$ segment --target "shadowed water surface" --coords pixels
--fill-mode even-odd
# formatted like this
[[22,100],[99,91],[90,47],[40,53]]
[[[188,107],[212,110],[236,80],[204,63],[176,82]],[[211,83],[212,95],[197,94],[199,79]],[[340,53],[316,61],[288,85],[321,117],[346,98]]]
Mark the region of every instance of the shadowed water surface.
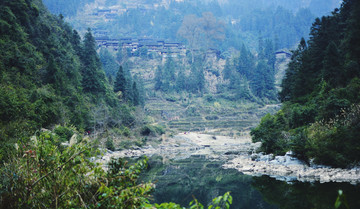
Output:
[[174,202],[186,207],[191,200],[195,197],[205,205],[211,202],[213,198],[223,194],[230,190],[234,200],[231,208],[263,208],[267,209],[280,208],[302,208],[334,208],[334,204],[337,197],[338,190],[342,189],[351,208],[360,208],[360,187],[345,183],[308,183],[294,182],[290,184],[266,176],[256,177],[245,175],[235,170],[230,169],[226,170],[221,168],[222,162],[218,161],[210,161],[204,156],[195,156],[187,159],[177,160],[169,160],[159,156],[153,156],[149,161],[149,166],[146,172],[141,176],[141,181],[152,181],[156,183],[156,188],[153,197],[153,202],[159,203],[164,202]]

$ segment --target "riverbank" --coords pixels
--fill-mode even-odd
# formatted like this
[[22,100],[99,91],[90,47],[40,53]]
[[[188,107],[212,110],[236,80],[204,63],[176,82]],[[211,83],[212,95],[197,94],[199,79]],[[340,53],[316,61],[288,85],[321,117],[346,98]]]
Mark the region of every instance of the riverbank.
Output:
[[105,164],[109,161],[111,157],[117,158],[122,157],[140,157],[145,155],[149,157],[156,155],[160,155],[165,163],[170,160],[181,160],[196,156],[203,156],[209,160],[222,161],[226,163],[223,166],[224,169],[235,169],[247,175],[256,176],[267,175],[276,179],[289,182],[295,181],[308,182],[318,182],[322,183],[329,182],[348,182],[352,184],[356,184],[360,183],[360,168],[347,169],[333,168],[322,166],[309,166],[293,157],[290,152],[284,156],[275,156],[258,154],[254,152],[260,147],[261,143],[252,143],[250,136],[246,134],[240,137],[217,136],[193,132],[186,132],[171,137],[161,136],[161,144],[153,145],[147,145],[143,147],[134,147],[131,149],[112,152],[108,151],[97,161]]
[[192,156],[204,156],[209,159],[226,161],[230,159],[230,156],[243,155],[247,155],[248,153],[252,153],[260,147],[260,143],[251,143],[251,139],[248,134],[244,134],[244,136],[233,137],[225,136],[217,136],[193,132],[188,132],[184,133],[181,133],[171,137],[162,136],[160,144],[147,145],[142,147],[134,147],[130,149],[112,152],[107,150],[101,158],[96,161],[104,164],[109,161],[111,157],[117,158],[122,157],[140,157],[145,155],[149,157],[156,155],[161,155],[164,159],[175,160],[187,159]]
[[284,156],[260,155],[245,155],[239,156],[229,161],[223,165],[223,168],[228,169],[235,169],[247,175],[256,176],[267,175],[276,179],[289,182],[295,181],[308,182],[318,182],[322,183],[331,182],[347,182],[352,184],[356,184],[360,183],[360,168],[346,169],[334,168],[316,165],[309,166],[288,154]]

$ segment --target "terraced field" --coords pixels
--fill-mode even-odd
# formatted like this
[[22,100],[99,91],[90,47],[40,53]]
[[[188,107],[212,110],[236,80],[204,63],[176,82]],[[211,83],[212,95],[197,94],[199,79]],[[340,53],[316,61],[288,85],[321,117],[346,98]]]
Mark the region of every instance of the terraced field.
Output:
[[157,124],[162,125],[173,132],[177,133],[182,132],[194,132],[192,131],[202,132],[210,134],[231,135],[242,135],[247,133],[258,124],[262,116],[268,113],[274,113],[279,107],[279,105],[270,105],[262,106],[252,103],[241,104],[233,103],[227,103],[223,101],[213,102],[209,102],[205,101],[204,97],[189,98],[185,98],[169,101],[163,98],[156,97],[148,99],[145,109],[148,115],[154,118]]

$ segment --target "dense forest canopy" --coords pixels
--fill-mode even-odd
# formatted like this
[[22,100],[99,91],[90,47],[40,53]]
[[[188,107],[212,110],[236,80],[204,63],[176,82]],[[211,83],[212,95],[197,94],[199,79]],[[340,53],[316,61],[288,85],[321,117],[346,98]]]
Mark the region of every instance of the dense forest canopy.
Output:
[[360,56],[360,40],[359,13],[360,5],[358,1],[345,0],[340,9],[336,9],[331,15],[316,19],[311,28],[311,35],[309,41],[302,40],[293,55],[282,84],[282,90],[280,94],[280,98],[284,105],[278,113],[272,116],[268,115],[262,119],[260,126],[252,131],[254,141],[262,141],[264,152],[283,153],[291,149],[301,158],[307,160],[314,159],[318,163],[342,167],[357,165],[360,161],[358,153],[360,145],[359,134],[360,126],[359,118],[360,84]]
[[[128,126],[133,123],[133,117],[126,113],[131,111],[126,104],[121,102],[106,78],[99,58],[96,51],[95,41],[90,28],[83,39],[61,17],[54,16],[47,12],[41,1],[33,1],[1,1],[0,15],[1,19],[0,25],[1,29],[0,36],[0,66],[1,70],[0,101],[0,117],[1,161],[5,156],[6,146],[16,140],[28,137],[40,128],[49,128],[56,124],[73,125],[79,129],[92,131],[109,126],[115,126],[124,124]],[[131,88],[127,92],[132,95],[136,85],[128,78]],[[140,97],[135,103],[140,105]],[[126,102],[133,103],[126,98]]]

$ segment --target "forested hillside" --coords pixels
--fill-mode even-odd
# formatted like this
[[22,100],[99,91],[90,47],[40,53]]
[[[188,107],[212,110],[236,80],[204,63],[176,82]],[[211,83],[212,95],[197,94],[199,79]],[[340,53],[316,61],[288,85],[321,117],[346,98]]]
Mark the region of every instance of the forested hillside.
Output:
[[[175,1],[171,0],[165,1],[154,0],[142,1],[120,1],[116,0],[98,1],[78,1],[68,0],[59,2],[51,0],[45,0],[44,2],[51,11],[57,14],[61,13],[67,17],[76,28],[84,30],[88,27],[95,28],[108,36],[113,38],[128,37],[148,37],[172,40],[181,40],[176,34],[184,17],[190,15],[201,17],[202,13],[206,12],[210,12],[226,23],[226,39],[221,45],[222,51],[226,50],[230,47],[241,48],[241,44],[245,42],[248,47],[255,48],[256,41],[257,37],[263,37],[267,39],[277,40],[277,48],[290,47],[294,47],[301,37],[307,37],[309,28],[313,19],[320,16],[327,14],[334,8],[339,6],[339,1],[333,0],[313,0],[299,1],[301,0],[287,1],[282,0],[272,1],[257,0],[252,2],[241,0],[235,2],[229,1]],[[73,14],[75,9],[77,9],[77,14]],[[106,21],[100,18],[99,17],[105,18]]]
[[57,15],[61,14],[65,16],[73,16],[77,14],[78,10],[79,7],[88,3],[91,3],[95,1],[93,0],[65,0],[59,1],[47,0],[43,0],[43,2],[46,6],[52,13]]
[[119,97],[108,82],[96,51],[95,41],[89,29],[83,39],[60,17],[49,14],[40,0],[27,1],[23,0],[15,1],[5,0],[0,2],[0,67],[1,71],[0,98],[0,129],[1,149],[0,160],[6,159],[7,151],[11,151],[7,146],[16,140],[25,139],[41,128],[50,128],[57,124],[75,126],[79,130],[93,132],[108,126],[112,127],[121,125],[132,126],[134,118],[131,114],[131,109],[127,104],[128,100],[121,103]]
[[359,151],[360,147],[360,105],[360,78],[360,2],[353,0],[345,0],[340,9],[335,9],[332,15],[316,19],[311,28],[310,39],[307,43],[303,38],[296,50],[295,50],[283,81],[280,96],[283,106],[277,114],[264,117],[258,127],[252,131],[253,141],[259,141],[263,142],[262,148],[264,152],[280,154],[292,149],[298,157],[308,161],[312,159],[317,163],[341,167],[357,165],[360,161]]
[[91,3],[75,16],[68,17],[70,22],[81,31],[84,31],[88,26],[99,32],[99,36],[105,36],[110,38],[137,37],[148,37],[176,41],[183,41],[189,45],[193,44],[178,34],[180,28],[183,21],[187,21],[191,24],[196,24],[205,12],[213,14],[215,18],[222,21],[224,25],[225,37],[221,42],[217,41],[214,47],[224,52],[232,48],[240,50],[243,43],[252,50],[256,50],[258,38],[271,39],[276,45],[276,49],[287,48],[292,48],[297,44],[301,37],[307,37],[308,33],[308,29],[311,25],[312,20],[316,17],[307,6],[297,10],[291,10],[283,7],[281,3],[275,4],[264,3],[267,7],[260,3],[249,4],[249,2],[232,2],[220,4],[216,1],[209,2],[195,1],[171,1],[167,4],[156,1],[152,5],[150,0],[150,2],[135,3],[127,2],[120,4],[116,1],[110,1],[105,3],[101,2]]

